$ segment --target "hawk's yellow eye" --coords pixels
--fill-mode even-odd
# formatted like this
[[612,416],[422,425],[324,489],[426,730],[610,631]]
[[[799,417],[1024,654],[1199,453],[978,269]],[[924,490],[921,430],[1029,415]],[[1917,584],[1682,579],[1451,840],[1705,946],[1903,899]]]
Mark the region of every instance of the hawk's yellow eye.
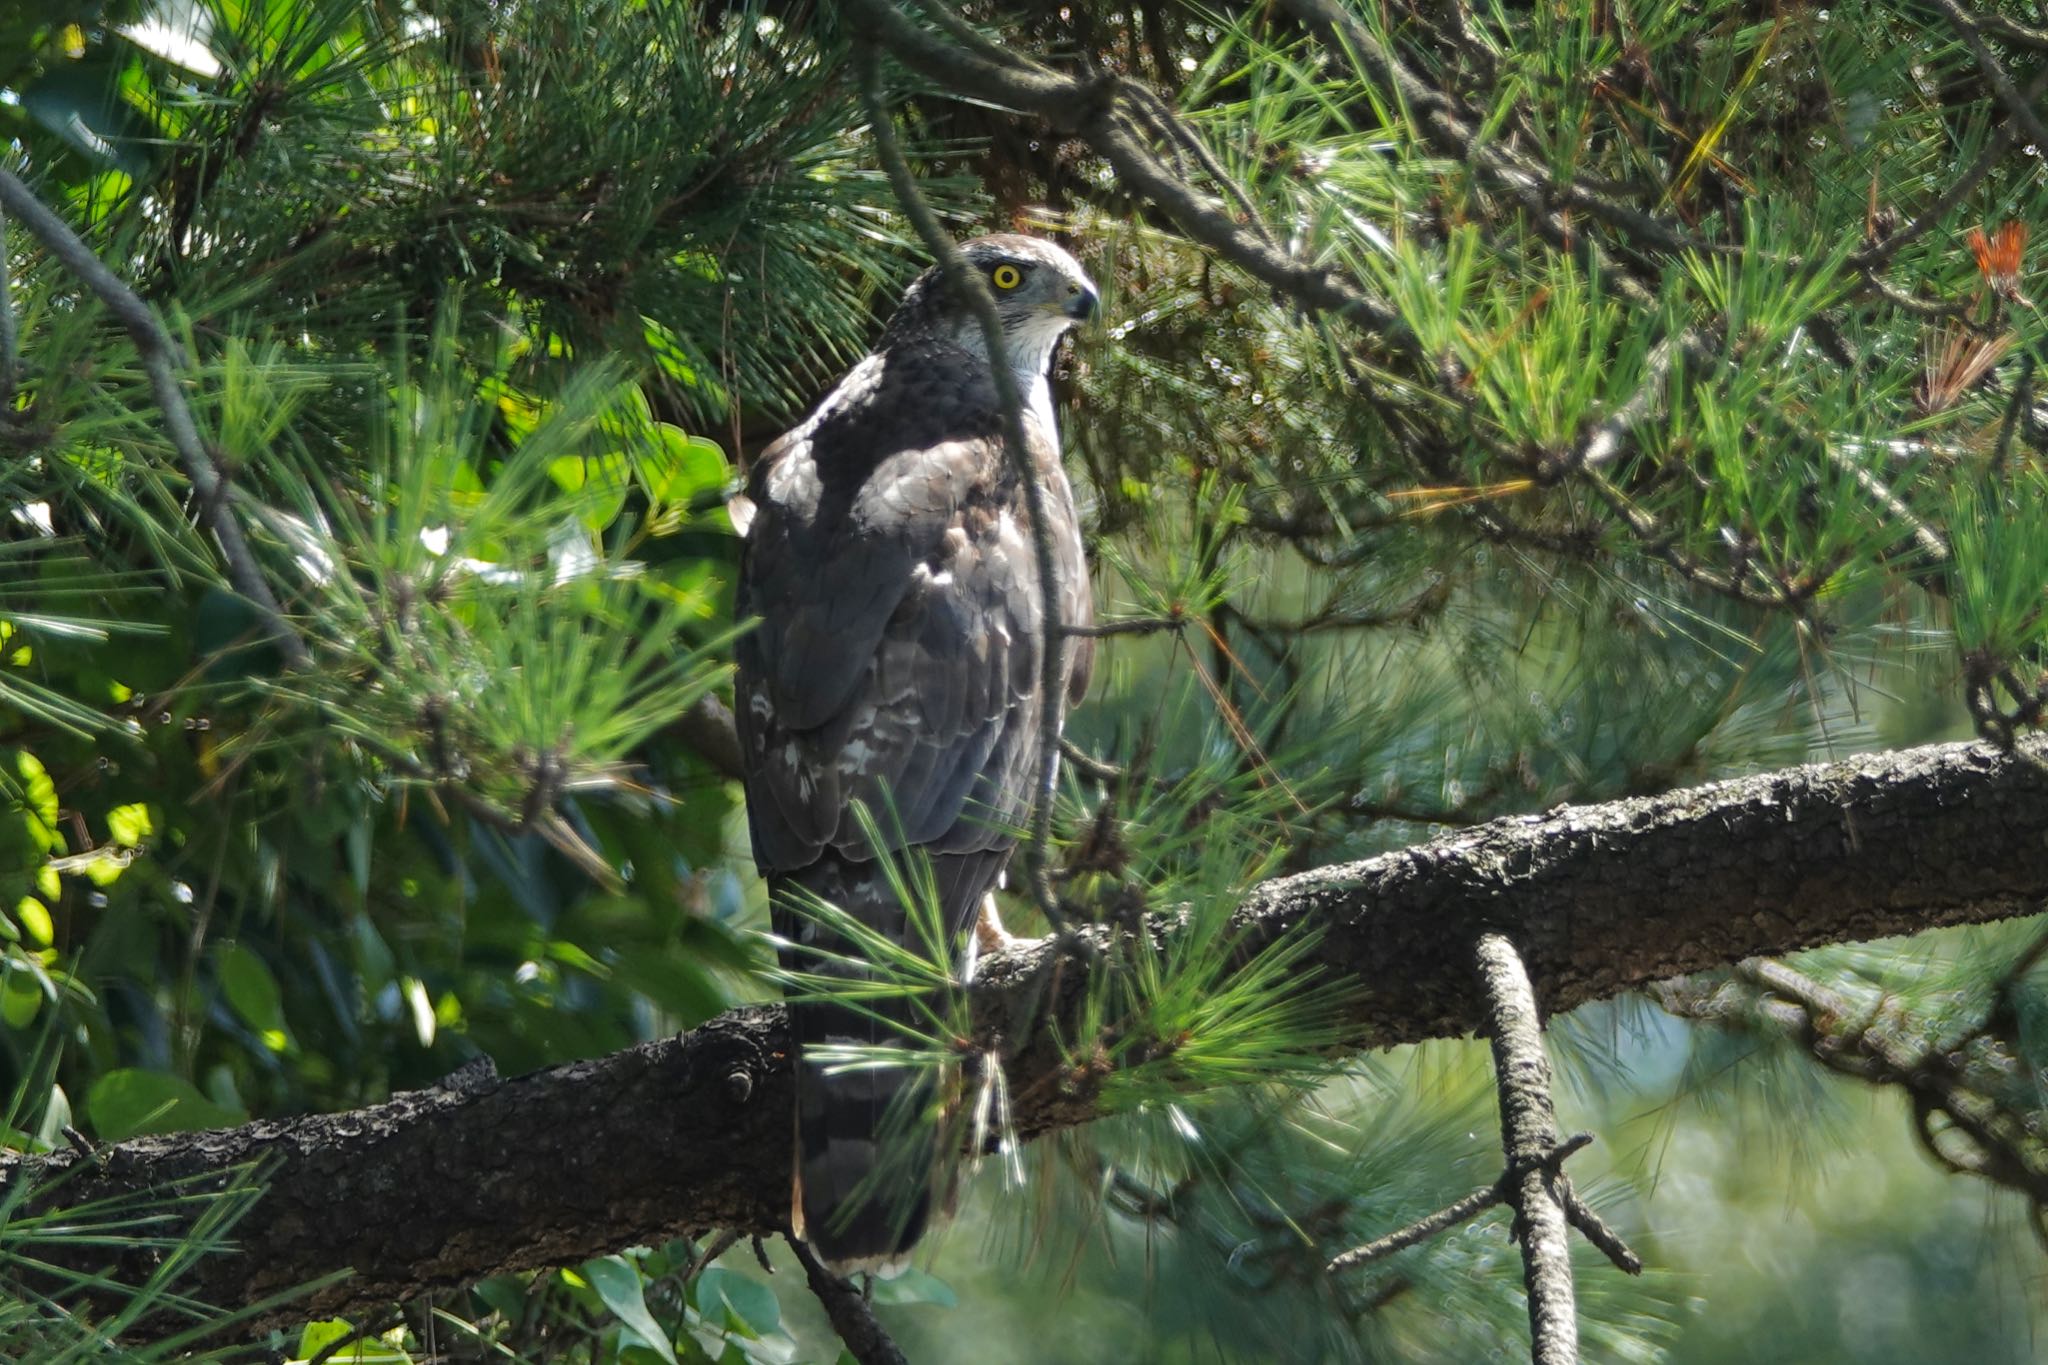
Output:
[[1003,264],[996,267],[991,274],[991,279],[997,288],[1003,290],[1013,290],[1022,283],[1022,274],[1015,266]]

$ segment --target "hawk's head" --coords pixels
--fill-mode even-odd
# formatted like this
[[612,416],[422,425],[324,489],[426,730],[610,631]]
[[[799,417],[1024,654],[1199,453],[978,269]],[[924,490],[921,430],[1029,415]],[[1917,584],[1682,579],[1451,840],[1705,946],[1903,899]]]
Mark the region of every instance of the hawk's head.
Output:
[[[1015,234],[994,234],[962,243],[962,256],[987,284],[1003,326],[1008,360],[1014,369],[1027,374],[1043,374],[1058,340],[1070,328],[1095,316],[1099,301],[1098,289],[1071,254],[1052,242]],[[912,283],[884,335],[883,345],[895,340],[943,338],[977,354],[986,351],[980,325],[969,307],[953,298],[939,267],[932,267]]]

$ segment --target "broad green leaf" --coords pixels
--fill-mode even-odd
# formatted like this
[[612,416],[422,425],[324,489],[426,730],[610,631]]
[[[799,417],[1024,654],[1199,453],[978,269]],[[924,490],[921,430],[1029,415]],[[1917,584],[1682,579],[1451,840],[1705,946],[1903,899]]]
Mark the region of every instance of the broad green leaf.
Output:
[[510,1322],[518,1321],[526,1303],[526,1291],[524,1279],[513,1275],[500,1275],[481,1281],[471,1286],[471,1292],[489,1308]]
[[581,1268],[582,1275],[616,1317],[624,1330],[671,1365],[676,1361],[671,1343],[654,1319],[645,1302],[643,1281],[637,1269],[623,1257],[615,1255],[585,1262]]
[[723,1305],[729,1327],[754,1336],[765,1335],[776,1330],[780,1320],[779,1300],[771,1289],[748,1276],[719,1267],[711,1267],[698,1276],[696,1289],[699,1311],[709,1317],[716,1317],[719,1306]]
[[59,801],[54,782],[40,760],[28,750],[18,750],[13,767],[20,783],[20,798],[15,807],[23,814],[31,844],[45,852],[62,851],[63,839],[58,827]]
[[623,507],[630,483],[628,464],[623,454],[610,453],[596,456],[566,456],[549,461],[548,475],[562,490],[577,495],[577,515],[582,524],[593,531],[603,529],[616,519]]
[[638,453],[638,467],[648,493],[658,506],[687,503],[724,486],[730,473],[722,447],[705,437],[691,435],[668,423],[656,424],[653,441]]
[[86,1098],[86,1111],[98,1136],[105,1141],[120,1141],[130,1137],[238,1125],[246,1116],[217,1106],[186,1081],[167,1074],[135,1068],[120,1068],[105,1073],[92,1084]]
[[326,1348],[349,1337],[356,1328],[346,1320],[336,1319],[310,1322],[302,1329],[296,1357],[301,1360],[310,1359]]
[[10,1029],[20,1030],[29,1026],[37,1016],[46,997],[33,977],[26,972],[9,969],[0,980],[0,1017]]
[[223,993],[231,1009],[275,1050],[281,1050],[288,1043],[289,1035],[282,1004],[282,993],[274,975],[260,957],[237,943],[222,950],[218,968]]
[[951,1286],[937,1277],[914,1267],[907,1267],[895,1276],[874,1281],[871,1298],[874,1303],[898,1305],[917,1304],[932,1304],[948,1308],[957,1307],[957,1296]]
[[32,943],[43,948],[48,946],[54,941],[54,927],[51,915],[42,902],[33,897],[25,897],[15,906],[15,918]]

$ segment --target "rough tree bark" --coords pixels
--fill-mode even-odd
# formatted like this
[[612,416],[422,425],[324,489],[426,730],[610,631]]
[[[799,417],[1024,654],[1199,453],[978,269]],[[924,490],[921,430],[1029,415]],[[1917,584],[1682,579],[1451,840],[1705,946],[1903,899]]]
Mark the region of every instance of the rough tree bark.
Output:
[[1575,1365],[1579,1358],[1575,1298],[1565,1211],[1559,1188],[1565,1178],[1544,1165],[1559,1142],[1549,1069],[1532,985],[1512,944],[1503,935],[1482,934],[1477,947],[1478,966],[1488,1004],[1487,1030],[1493,1054],[1510,1201],[1515,1210],[1514,1230],[1522,1249],[1534,1365]]
[[[2036,912],[2048,887],[2048,742],[2003,751],[1980,745],[1935,746],[1767,774],[1668,794],[1505,819],[1395,853],[1265,883],[1250,889],[1236,915],[1248,953],[1307,923],[1321,930],[1315,967],[1364,986],[1346,1010],[1347,1046],[1368,1048],[1475,1031],[1485,1012],[1470,966],[1479,936],[1497,931],[1520,948],[1546,1013],[1753,956]],[[269,1190],[239,1229],[243,1253],[203,1261],[187,1289],[222,1305],[239,1305],[346,1265],[356,1273],[270,1320],[355,1313],[399,1297],[711,1228],[774,1232],[786,1223],[791,1099],[781,1010],[738,1009],[684,1036],[506,1081],[468,1067],[443,1086],[357,1111],[134,1142],[0,1166],[4,1180],[77,1167],[61,1192],[65,1202],[110,1196],[191,1174],[266,1162]],[[1093,966],[1070,960],[1043,992],[1043,945],[1022,945],[986,963],[971,993],[982,1042],[1001,1040],[1034,997],[1071,1011]],[[1041,1034],[1009,1062],[1017,1128],[1026,1137],[1096,1118],[1100,1099]],[[1162,914],[1148,928],[1170,936],[1176,917]]]

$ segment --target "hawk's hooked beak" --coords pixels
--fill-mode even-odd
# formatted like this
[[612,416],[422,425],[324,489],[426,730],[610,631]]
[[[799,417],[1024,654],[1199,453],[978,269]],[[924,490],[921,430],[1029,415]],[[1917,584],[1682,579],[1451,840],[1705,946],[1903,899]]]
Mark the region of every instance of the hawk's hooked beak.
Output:
[[1070,293],[1063,310],[1067,316],[1081,322],[1091,321],[1096,317],[1099,307],[1099,294],[1092,287],[1076,284],[1070,286]]

